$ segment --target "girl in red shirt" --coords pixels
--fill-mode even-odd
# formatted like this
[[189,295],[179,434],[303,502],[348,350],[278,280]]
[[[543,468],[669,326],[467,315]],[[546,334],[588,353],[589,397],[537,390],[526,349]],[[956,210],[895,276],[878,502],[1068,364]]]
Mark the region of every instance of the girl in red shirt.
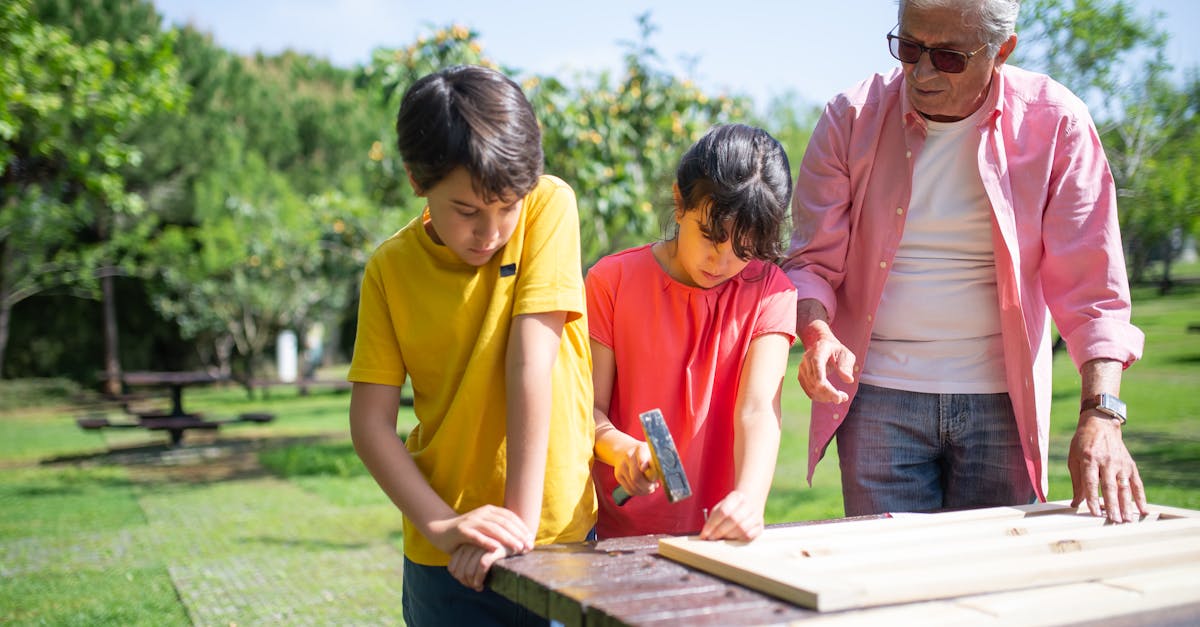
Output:
[[[780,257],[791,194],[791,172],[783,147],[765,131],[744,125],[726,125],[713,128],[682,157],[673,191],[675,232],[670,238],[604,257],[589,270],[586,280],[595,395],[596,457],[593,473],[600,497],[597,534],[600,538],[657,533],[698,534],[705,539],[754,539],[763,529],[763,513],[774,470],[780,435],[780,389],[795,331],[795,290],[775,262]],[[671,504],[658,485],[638,416],[653,407],[662,409],[694,496]],[[611,495],[618,484],[635,497],[620,507]]]

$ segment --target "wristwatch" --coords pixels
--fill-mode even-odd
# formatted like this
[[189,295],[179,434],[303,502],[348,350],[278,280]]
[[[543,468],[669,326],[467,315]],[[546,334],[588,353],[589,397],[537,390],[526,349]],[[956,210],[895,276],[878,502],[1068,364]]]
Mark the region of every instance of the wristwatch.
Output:
[[1086,399],[1081,403],[1081,412],[1091,409],[1095,409],[1109,417],[1116,420],[1121,424],[1125,424],[1127,419],[1126,408],[1126,404],[1121,399],[1114,395],[1106,393],[1101,393]]

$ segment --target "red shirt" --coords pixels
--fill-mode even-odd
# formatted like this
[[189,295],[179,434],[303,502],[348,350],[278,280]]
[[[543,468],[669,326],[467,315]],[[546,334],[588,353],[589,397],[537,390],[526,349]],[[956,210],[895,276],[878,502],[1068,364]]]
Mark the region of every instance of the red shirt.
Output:
[[734,410],[741,371],[751,340],[765,333],[782,333],[795,340],[795,290],[778,266],[754,260],[737,276],[711,289],[689,287],[673,280],[655,260],[649,244],[606,257],[590,269],[586,278],[590,338],[614,351],[615,369],[609,416],[615,427],[639,440],[645,440],[637,415],[652,408],[661,409],[671,432],[694,495],[675,504],[668,502],[662,489],[650,495],[634,497],[621,507],[615,506],[611,494],[617,486],[612,467],[597,460],[592,468],[600,502],[597,529],[600,538],[656,533],[681,534],[698,532],[704,523],[703,512],[725,498],[734,486]]

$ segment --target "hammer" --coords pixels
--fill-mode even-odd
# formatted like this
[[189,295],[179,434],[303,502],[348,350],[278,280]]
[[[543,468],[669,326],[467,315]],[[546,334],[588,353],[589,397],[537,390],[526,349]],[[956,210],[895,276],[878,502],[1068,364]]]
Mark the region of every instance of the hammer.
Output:
[[[692,492],[672,437],[661,411],[656,408],[639,414],[639,417],[652,458],[652,466],[665,490],[668,501],[674,503],[692,496]],[[632,496],[621,485],[612,492],[613,501],[620,507]]]

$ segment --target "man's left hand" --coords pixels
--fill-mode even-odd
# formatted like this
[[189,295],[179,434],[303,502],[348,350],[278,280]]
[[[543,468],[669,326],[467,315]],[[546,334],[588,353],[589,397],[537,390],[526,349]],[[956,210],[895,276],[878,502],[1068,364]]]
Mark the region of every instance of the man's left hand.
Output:
[[[1123,441],[1119,423],[1093,410],[1085,410],[1080,416],[1076,432],[1071,442],[1068,463],[1073,486],[1072,508],[1086,500],[1091,515],[1102,516],[1106,513],[1109,520],[1115,523],[1138,521],[1140,516],[1148,513],[1143,484],[1136,465]],[[1105,504],[1104,511],[1100,505],[1101,495]]]

